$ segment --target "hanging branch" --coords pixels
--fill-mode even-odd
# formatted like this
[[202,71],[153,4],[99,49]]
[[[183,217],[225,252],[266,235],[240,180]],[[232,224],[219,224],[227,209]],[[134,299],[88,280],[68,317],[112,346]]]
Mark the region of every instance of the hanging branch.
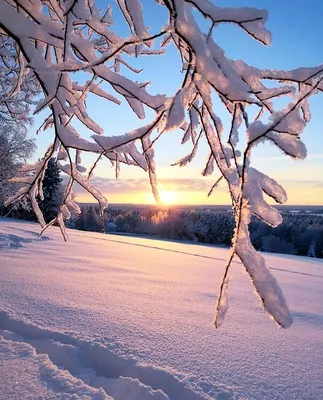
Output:
[[[108,201],[90,181],[99,162],[108,159],[115,168],[115,176],[119,177],[121,165],[138,166],[147,172],[155,198],[159,201],[157,171],[154,159],[154,144],[163,136],[179,130],[183,131],[182,144],[192,142],[192,148],[188,155],[173,165],[183,166],[192,161],[200,149],[202,140],[206,141],[208,148],[206,162],[202,172],[203,176],[219,175],[210,191],[210,196],[221,180],[226,183],[231,199],[236,225],[230,254],[225,269],[216,306],[215,325],[220,327],[228,307],[229,272],[233,258],[237,255],[243,263],[267,312],[283,327],[289,327],[292,322],[282,291],[266,266],[264,258],[254,249],[250,241],[248,227],[252,214],[272,226],[277,226],[282,219],[278,211],[267,203],[264,194],[268,195],[280,204],[288,198],[283,188],[271,178],[252,167],[252,150],[259,144],[268,141],[276,146],[286,155],[296,159],[305,159],[306,149],[300,137],[311,118],[308,98],[323,90],[323,67],[301,68],[290,71],[259,69],[242,61],[231,60],[217,42],[214,33],[220,24],[235,24],[244,33],[264,45],[268,45],[272,38],[266,27],[267,11],[250,8],[218,8],[209,0],[157,0],[154,7],[163,7],[169,13],[164,26],[159,32],[150,32],[140,1],[120,0],[117,5],[128,27],[123,38],[114,29],[112,6],[102,10],[92,1],[63,2],[58,0],[8,0],[0,2],[0,72],[8,71],[7,86],[0,87],[0,116],[13,120],[20,119],[13,102],[20,96],[24,108],[28,103],[22,77],[31,76],[42,90],[42,97],[36,105],[35,113],[45,110],[49,113],[38,132],[53,127],[53,145],[38,164],[23,167],[15,181],[21,183],[20,189],[7,202],[14,201],[28,195],[43,229],[47,228],[35,201],[49,157],[56,156],[58,168],[70,176],[61,207],[56,220],[65,238],[64,219],[68,219],[71,211],[80,212],[74,200],[72,189],[75,181],[90,192],[99,203],[101,219]],[[132,66],[131,58],[165,53],[169,44],[179,52],[183,81],[172,97],[148,92],[148,82],[141,83],[128,77],[133,73],[137,75],[144,69]],[[133,131],[117,136],[103,130],[88,114],[87,101],[89,93],[117,106],[125,102],[139,119],[145,119],[147,107],[155,113],[152,119]],[[96,153],[96,161],[88,170],[82,161],[82,152]],[[201,14],[211,25],[206,35],[195,14]],[[76,120],[88,131],[92,131],[92,138],[86,139],[75,127]],[[83,85],[74,80],[78,70],[89,77]],[[277,99],[289,97],[291,104],[279,110]],[[215,97],[222,103],[226,117],[214,105]],[[226,133],[222,117],[230,120],[230,129]],[[13,60],[9,52],[13,47],[17,50]]]

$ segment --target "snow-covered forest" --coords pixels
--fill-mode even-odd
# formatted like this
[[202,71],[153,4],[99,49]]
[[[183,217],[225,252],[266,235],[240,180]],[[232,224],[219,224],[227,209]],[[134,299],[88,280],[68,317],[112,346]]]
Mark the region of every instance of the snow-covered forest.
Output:
[[[165,239],[190,241],[196,243],[205,243],[230,247],[235,225],[234,218],[230,210],[204,210],[197,207],[156,207],[141,205],[119,206],[113,205],[105,209],[102,217],[98,206],[91,204],[80,204],[81,214],[73,214],[66,224],[67,228],[93,232],[142,235]],[[251,242],[257,250],[266,252],[323,258],[323,214],[307,211],[301,213],[300,209],[296,212],[282,211],[283,221],[278,227],[273,228],[253,217],[249,226]],[[46,220],[51,220],[58,210],[61,191],[60,178],[50,177],[53,172],[57,172],[52,161],[46,172],[43,188],[45,197],[51,200],[40,202],[40,207],[43,211]],[[2,207],[2,214],[28,221],[37,221],[37,217],[31,208],[23,204],[13,208],[7,207]],[[49,191],[46,187],[51,184]],[[57,186],[52,184],[56,181]]]
[[[189,207],[187,211],[175,208],[151,208],[147,206],[122,208],[114,206],[105,210],[104,215],[104,230],[107,234],[113,232],[147,235],[175,240],[188,240],[194,242],[215,244],[230,247],[234,229],[234,218],[230,212],[224,211],[200,210]],[[285,254],[294,254],[303,256],[323,258],[323,214],[299,213],[283,212],[283,223],[274,229],[255,218],[251,220],[250,229],[251,242],[256,249],[261,251]],[[102,232],[102,224],[98,208],[92,205],[86,205],[80,204],[81,214],[75,216],[67,223],[70,228],[87,231]],[[35,215],[28,219],[35,220]]]

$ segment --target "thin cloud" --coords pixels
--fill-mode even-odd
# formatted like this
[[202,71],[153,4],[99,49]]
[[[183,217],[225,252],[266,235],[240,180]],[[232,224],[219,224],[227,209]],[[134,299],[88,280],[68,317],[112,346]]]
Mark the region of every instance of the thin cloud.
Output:
[[[253,161],[263,161],[265,160],[266,162],[271,161],[282,161],[287,160],[286,155],[280,155],[278,156],[266,156],[265,158],[261,157],[254,157]],[[305,159],[305,160],[314,159],[323,159],[323,153],[318,153],[316,154],[308,154]]]
[[[113,179],[101,177],[94,177],[91,181],[102,193],[119,194],[123,194],[137,192],[150,192],[151,190],[150,184],[148,179]],[[200,179],[191,179],[187,178],[177,179],[159,179],[158,182],[161,190],[174,191],[178,192],[182,191],[193,192],[202,192],[200,191],[208,192],[210,188],[214,183],[212,179],[208,178],[202,178]],[[76,194],[85,192],[77,183],[74,190]],[[226,191],[225,186],[221,186],[217,189],[221,191]]]
[[307,185],[315,187],[318,187],[323,185],[323,181],[315,180],[302,180],[285,179],[281,180],[278,180],[280,184],[284,185],[303,186]]

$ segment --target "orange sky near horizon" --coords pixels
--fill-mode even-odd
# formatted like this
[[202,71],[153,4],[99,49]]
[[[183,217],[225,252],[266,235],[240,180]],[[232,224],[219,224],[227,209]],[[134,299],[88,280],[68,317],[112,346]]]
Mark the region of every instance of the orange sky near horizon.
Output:
[[[230,205],[231,201],[224,179],[208,198],[208,192],[220,175],[216,168],[212,176],[205,177],[201,175],[205,162],[202,154],[185,167],[173,166],[169,164],[183,157],[186,151],[179,146],[173,146],[171,155],[162,148],[157,151],[156,168],[157,177],[161,198],[165,204],[180,205]],[[269,145],[256,147],[253,151],[252,166],[276,181],[286,190],[288,199],[286,204],[293,205],[323,205],[323,152],[309,152],[307,157],[303,160],[297,161],[282,154],[279,150]],[[110,165],[103,159],[99,164],[91,181],[105,196],[109,203],[156,204],[150,187],[148,174],[144,170],[132,166],[122,165],[119,178],[115,180],[115,168]],[[75,192],[78,196],[77,201],[81,202],[94,203],[95,199],[80,189],[76,188]],[[267,198],[269,203],[274,204],[272,199]],[[304,138],[310,138],[311,131]],[[89,164],[93,161],[89,159]]]
[[[160,194],[163,205],[231,205],[230,198],[228,193],[222,189],[214,192],[210,197],[207,197],[207,191],[182,191],[170,190],[160,190]],[[288,195],[288,205],[323,205],[323,187],[311,188],[310,189],[303,187],[303,188],[298,185],[284,185]],[[151,192],[147,191],[135,191],[131,193],[103,193],[106,197],[109,203],[142,204],[156,204],[156,203]],[[83,203],[93,203],[94,201],[92,196],[87,193],[79,193],[77,196],[77,201]],[[268,199],[268,203],[275,204],[275,202]]]
[[[304,161],[296,161],[281,155],[265,158],[254,158],[254,166],[281,184],[287,192],[288,200],[286,204],[291,205],[323,205],[323,154],[309,154]],[[195,161],[190,165],[183,167],[157,166],[157,174],[161,198],[165,205],[230,205],[231,201],[224,180],[220,183],[211,196],[207,197],[208,192],[218,177],[218,173],[211,177],[201,177],[201,164]],[[106,197],[109,203],[156,204],[151,191],[148,175],[144,171],[134,167],[125,166],[121,170],[120,179],[115,179],[114,168],[107,167],[107,163],[101,163],[98,168],[97,172],[92,181]],[[83,202],[94,203],[95,201],[92,196],[76,188],[77,202]],[[273,200],[267,197],[268,203],[275,204]]]

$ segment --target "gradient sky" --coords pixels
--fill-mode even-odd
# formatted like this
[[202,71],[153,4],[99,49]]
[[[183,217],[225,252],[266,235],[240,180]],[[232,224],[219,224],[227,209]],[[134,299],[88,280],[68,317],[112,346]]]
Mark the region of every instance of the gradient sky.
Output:
[[[256,42],[237,27],[228,24],[218,27],[214,32],[214,37],[230,58],[241,59],[254,66],[278,69],[290,69],[302,66],[312,67],[323,63],[323,29],[322,24],[323,2],[296,0],[291,1],[247,0],[218,0],[215,5],[236,7],[245,6],[268,9],[269,14],[267,27],[272,33],[273,38],[271,46],[266,47]],[[323,138],[322,131],[323,95],[321,94],[311,99],[312,120],[306,129],[302,138],[308,149],[308,156],[305,161],[295,161],[286,157],[276,148],[268,144],[260,146],[254,151],[253,165],[282,184],[288,192],[288,204],[323,204]],[[229,197],[224,186],[218,188],[209,199],[206,194],[217,177],[217,172],[212,178],[202,178],[201,173],[208,153],[206,144],[201,145],[195,160],[189,165],[180,169],[169,165],[190,152],[190,145],[180,146],[181,132],[172,132],[163,136],[156,146],[156,163],[162,198],[167,202],[182,204],[229,204]],[[114,171],[107,160],[99,165],[95,175],[94,181],[111,203],[153,203],[147,175],[138,168],[123,166],[119,180],[114,180]],[[151,80],[150,92],[171,95],[175,93],[181,81],[180,60],[174,48],[168,47],[166,56],[149,56],[131,60],[133,66],[144,67],[144,72],[135,78],[142,82]],[[126,104],[118,106],[89,97],[88,105],[89,113],[103,128],[107,136],[129,132],[146,122],[137,118]],[[166,14],[150,0],[143,0],[147,26],[151,26],[151,33],[156,32],[166,21]],[[38,151],[37,156],[42,156],[51,139],[50,131],[41,133],[37,138]],[[125,26],[120,15],[115,14],[116,31],[122,35],[127,35]],[[93,201],[89,195],[79,192],[78,201]],[[80,133],[86,137],[91,136],[82,125],[74,125],[80,129]],[[46,114],[35,117],[35,127],[37,128]],[[95,158],[85,155],[84,159],[88,164]],[[154,114],[148,110],[146,121],[150,120]],[[207,30],[208,26],[201,17],[200,22]],[[30,136],[34,136],[34,127],[30,132]],[[133,74],[128,75],[133,78]]]

